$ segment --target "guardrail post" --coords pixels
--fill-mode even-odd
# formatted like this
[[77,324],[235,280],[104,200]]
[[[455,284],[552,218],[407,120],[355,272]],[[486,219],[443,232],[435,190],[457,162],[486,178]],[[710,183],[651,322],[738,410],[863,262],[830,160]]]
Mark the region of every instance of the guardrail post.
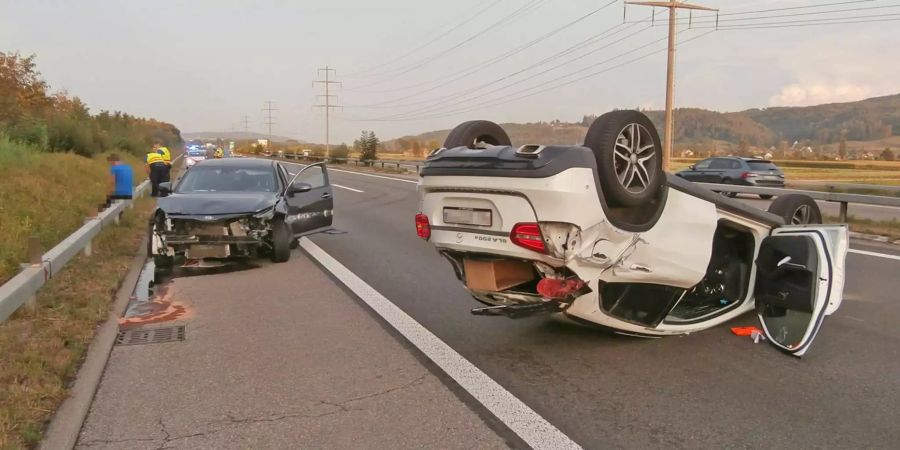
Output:
[[92,240],[89,240],[86,244],[83,250],[84,256],[89,257],[92,255]]
[[384,168],[385,167],[384,162],[381,162],[381,167]]
[[42,261],[43,250],[38,235],[31,235],[28,240],[27,252],[28,264],[33,265],[40,265]]
[[840,202],[840,209],[839,218],[841,222],[847,222],[848,210],[848,203],[846,202]]

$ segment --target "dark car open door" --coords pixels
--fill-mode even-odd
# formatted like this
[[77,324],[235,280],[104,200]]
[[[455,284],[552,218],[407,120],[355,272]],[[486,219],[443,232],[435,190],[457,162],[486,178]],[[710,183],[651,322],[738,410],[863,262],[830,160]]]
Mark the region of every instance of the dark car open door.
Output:
[[293,178],[286,188],[285,199],[287,206],[287,221],[295,237],[320,231],[331,226],[333,219],[333,191],[328,179],[327,169],[324,162],[309,165],[301,169]]
[[781,350],[799,357],[804,355],[819,331],[825,317],[836,311],[842,300],[844,281],[844,266],[849,240],[848,227],[841,225],[815,225],[811,226],[787,226],[776,228],[771,235],[763,240],[756,263],[757,275],[754,294],[758,316],[769,342]]

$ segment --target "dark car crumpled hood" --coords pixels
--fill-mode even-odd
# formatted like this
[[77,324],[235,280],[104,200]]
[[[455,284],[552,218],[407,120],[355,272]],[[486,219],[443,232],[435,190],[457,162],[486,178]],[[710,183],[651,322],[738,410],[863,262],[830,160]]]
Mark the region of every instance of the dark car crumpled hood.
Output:
[[158,199],[158,205],[167,215],[176,216],[201,216],[197,219],[205,220],[220,219],[235,216],[251,214],[275,205],[277,200],[276,194],[267,192],[229,192],[227,193],[208,193],[174,194]]

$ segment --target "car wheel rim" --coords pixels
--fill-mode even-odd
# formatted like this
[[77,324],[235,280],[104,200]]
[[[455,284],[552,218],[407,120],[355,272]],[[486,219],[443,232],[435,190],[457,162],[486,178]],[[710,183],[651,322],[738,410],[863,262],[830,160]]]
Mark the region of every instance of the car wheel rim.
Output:
[[630,123],[621,130],[616,139],[613,158],[614,167],[619,183],[628,191],[635,194],[640,194],[648,188],[651,182],[651,178],[657,152],[653,151],[655,144],[648,129],[641,124]]
[[809,224],[810,214],[810,207],[807,205],[800,205],[795,211],[792,217],[791,224],[798,225],[805,224]]

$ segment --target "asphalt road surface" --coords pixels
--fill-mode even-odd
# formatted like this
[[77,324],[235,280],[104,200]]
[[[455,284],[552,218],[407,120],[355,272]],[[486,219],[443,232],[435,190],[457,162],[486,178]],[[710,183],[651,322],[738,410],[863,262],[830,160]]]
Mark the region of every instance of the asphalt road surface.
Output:
[[[329,176],[336,185],[335,227],[346,234],[319,234],[311,240],[584,448],[642,448],[655,447],[694,448],[896,448],[900,438],[900,303],[895,292],[900,292],[900,260],[855,253],[849,254],[845,298],[840,310],[828,319],[809,354],[802,360],[787,356],[766,345],[730,334],[729,326],[755,325],[755,317],[749,314],[718,328],[686,336],[651,340],[615,336],[546,315],[516,320],[498,317],[474,317],[468,309],[477,306],[432,247],[416,237],[413,222],[416,206],[415,183],[333,170]],[[853,242],[852,248],[898,255],[891,247],[873,247]]]

